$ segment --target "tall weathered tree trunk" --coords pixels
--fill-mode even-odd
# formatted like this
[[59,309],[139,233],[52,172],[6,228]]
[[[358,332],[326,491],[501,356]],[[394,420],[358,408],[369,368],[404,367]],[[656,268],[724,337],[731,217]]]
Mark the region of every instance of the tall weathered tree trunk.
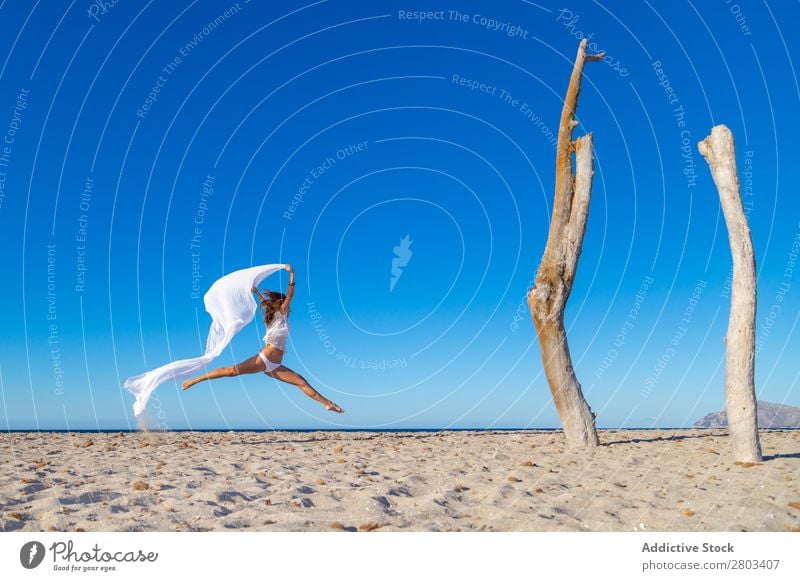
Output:
[[742,203],[735,158],[734,138],[727,126],[719,125],[713,128],[710,136],[698,143],[698,149],[709,165],[719,196],[728,231],[733,263],[733,274],[729,323],[726,338],[726,404],[728,424],[735,460],[745,462],[761,462],[762,456],[757,425],[757,407],[754,382],[756,302],[756,285],[755,260],[750,231]]
[[[592,55],[586,53],[586,39],[580,44],[564,102],[559,129],[556,158],[555,196],[550,228],[544,253],[535,280],[535,287],[529,292],[528,303],[539,340],[545,372],[556,408],[559,414],[568,444],[572,446],[595,446],[599,444],[594,416],[584,398],[572,364],[564,324],[564,311],[572,289],[587,222],[593,173],[592,135],[588,134],[573,142],[572,133],[578,123],[575,116],[584,62],[603,59],[603,53]],[[572,155],[574,151],[577,168],[573,177]]]

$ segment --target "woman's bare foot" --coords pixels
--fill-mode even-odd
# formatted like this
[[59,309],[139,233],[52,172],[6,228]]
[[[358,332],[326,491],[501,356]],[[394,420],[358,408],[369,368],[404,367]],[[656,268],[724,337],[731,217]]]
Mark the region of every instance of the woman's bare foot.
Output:
[[344,413],[344,410],[341,408],[336,404],[332,402],[330,404],[325,406],[328,411],[332,411],[338,413]]
[[188,389],[197,383],[194,379],[190,379],[185,381],[182,384],[182,390],[186,390]]

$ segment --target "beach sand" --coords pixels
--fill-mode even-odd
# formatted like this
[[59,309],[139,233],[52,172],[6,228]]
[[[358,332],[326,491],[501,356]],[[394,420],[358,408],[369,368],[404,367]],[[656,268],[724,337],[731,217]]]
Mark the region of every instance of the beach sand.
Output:
[[593,449],[567,450],[562,432],[518,431],[412,433],[328,432],[172,432],[77,434],[55,433],[0,433],[0,531],[206,531],[211,530],[306,531],[800,531],[800,431],[761,431],[765,462],[753,465],[735,465],[724,430],[600,430],[601,446]]

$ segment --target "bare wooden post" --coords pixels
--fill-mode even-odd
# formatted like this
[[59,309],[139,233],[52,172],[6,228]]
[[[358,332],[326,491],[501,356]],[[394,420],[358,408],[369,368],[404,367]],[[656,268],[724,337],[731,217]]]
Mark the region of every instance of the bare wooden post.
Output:
[[[528,303],[539,340],[545,372],[556,408],[559,414],[569,446],[597,446],[599,442],[595,426],[595,417],[584,398],[572,364],[564,324],[564,311],[572,289],[578,261],[581,252],[588,214],[593,173],[592,133],[573,141],[572,134],[578,123],[575,116],[584,62],[603,59],[604,54],[591,55],[586,53],[587,40],[582,40],[580,44],[562,110],[557,145],[554,207],[546,246],[535,280],[535,286],[529,292]],[[574,151],[577,168],[573,177],[572,155]]]
[[735,158],[734,138],[727,126],[719,125],[713,128],[710,135],[698,144],[698,149],[709,165],[721,202],[727,228],[733,261],[733,275],[729,324],[726,337],[726,403],[728,424],[735,460],[743,462],[761,462],[762,457],[757,424],[757,407],[754,383],[756,301],[756,285],[755,260],[750,231],[742,204]]

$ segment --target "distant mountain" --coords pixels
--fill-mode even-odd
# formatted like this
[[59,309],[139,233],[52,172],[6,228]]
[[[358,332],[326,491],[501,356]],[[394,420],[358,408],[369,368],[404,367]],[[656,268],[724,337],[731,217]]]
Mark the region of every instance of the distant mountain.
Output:
[[[757,422],[759,428],[800,428],[800,407],[777,404],[763,401],[757,401]],[[693,427],[702,428],[720,428],[727,427],[727,415],[725,410],[710,413],[695,423]]]

